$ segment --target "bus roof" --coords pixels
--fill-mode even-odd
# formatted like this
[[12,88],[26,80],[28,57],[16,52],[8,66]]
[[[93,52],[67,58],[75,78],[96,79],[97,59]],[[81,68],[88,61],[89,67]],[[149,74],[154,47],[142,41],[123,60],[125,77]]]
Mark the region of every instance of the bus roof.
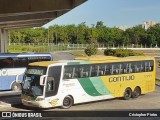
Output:
[[96,56],[86,57],[78,57],[74,59],[77,60],[83,60],[94,61],[98,61],[111,60],[116,60],[120,58],[112,56],[107,56],[97,55]]
[[0,58],[3,57],[23,57],[36,56],[34,55],[39,56],[46,56],[47,55],[52,56],[51,53],[38,53],[30,52],[28,53],[0,53]]
[[150,56],[134,56],[121,58],[121,57],[104,56],[95,56],[97,57],[93,56],[95,57],[81,57],[77,58],[74,60],[68,60],[52,61],[47,61],[37,62],[31,63],[28,65],[33,66],[41,66],[46,67],[53,64],[59,63],[63,63],[69,65],[87,64],[98,63],[103,63],[108,62],[106,63],[114,62],[118,62],[133,61],[149,60],[155,60],[155,58]]
[[34,62],[29,64],[29,66],[41,66],[46,67],[52,64],[59,63],[55,61],[42,61],[40,62]]

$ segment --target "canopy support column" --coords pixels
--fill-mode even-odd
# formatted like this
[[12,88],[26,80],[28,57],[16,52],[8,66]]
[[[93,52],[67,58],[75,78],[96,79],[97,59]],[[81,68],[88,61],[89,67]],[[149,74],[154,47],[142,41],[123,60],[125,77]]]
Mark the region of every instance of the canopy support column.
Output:
[[3,29],[0,29],[0,53],[7,53],[8,41],[8,31]]

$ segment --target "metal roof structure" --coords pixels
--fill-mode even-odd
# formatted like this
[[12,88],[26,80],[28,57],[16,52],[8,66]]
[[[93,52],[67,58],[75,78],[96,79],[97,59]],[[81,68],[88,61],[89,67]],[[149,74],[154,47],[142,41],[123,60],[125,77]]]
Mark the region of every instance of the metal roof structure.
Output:
[[0,29],[7,30],[21,28],[36,27],[40,27],[47,23],[64,14],[68,12],[74,8],[78,6],[87,1],[88,0],[0,0]]

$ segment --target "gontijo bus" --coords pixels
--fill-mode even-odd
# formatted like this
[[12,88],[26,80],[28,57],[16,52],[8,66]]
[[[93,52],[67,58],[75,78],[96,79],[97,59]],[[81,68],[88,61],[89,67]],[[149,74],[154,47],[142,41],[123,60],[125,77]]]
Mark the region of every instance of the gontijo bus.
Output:
[[[25,70],[29,63],[40,61],[49,61],[53,60],[52,55],[49,53],[1,53],[0,56],[0,90],[11,90],[9,89],[16,90],[20,90],[21,88],[20,82],[22,81]],[[18,77],[16,82],[16,79],[17,75],[19,75],[19,77]]]
[[75,104],[81,103],[101,100],[122,97],[126,100],[130,98],[137,98],[139,95],[154,91],[155,89],[155,78],[156,70],[155,59],[152,57],[143,56],[139,57],[130,57],[124,58],[108,57],[104,57],[100,56],[102,57],[78,58],[76,60],[68,61],[58,61],[40,62],[30,63],[26,71],[24,79],[22,83],[23,88],[22,89],[22,103],[27,106],[46,108],[58,106],[62,106],[64,108],[68,108]]

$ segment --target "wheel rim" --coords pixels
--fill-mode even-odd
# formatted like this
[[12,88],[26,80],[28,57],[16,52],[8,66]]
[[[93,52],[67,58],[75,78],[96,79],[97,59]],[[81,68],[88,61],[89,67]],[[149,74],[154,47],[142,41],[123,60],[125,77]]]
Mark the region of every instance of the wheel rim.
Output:
[[17,91],[18,90],[18,86],[16,84],[13,88],[14,91]]
[[65,106],[70,106],[71,104],[71,100],[69,98],[65,98],[63,104]]
[[130,91],[128,89],[125,93],[125,97],[128,97],[126,98],[130,97]]
[[131,90],[130,89],[126,89],[125,93],[124,94],[124,99],[128,100],[131,96]]
[[135,90],[136,95],[139,96],[140,94],[140,90],[141,89],[137,88]]
[[12,88],[13,91],[20,91],[21,89],[19,85],[18,84],[14,84]]

